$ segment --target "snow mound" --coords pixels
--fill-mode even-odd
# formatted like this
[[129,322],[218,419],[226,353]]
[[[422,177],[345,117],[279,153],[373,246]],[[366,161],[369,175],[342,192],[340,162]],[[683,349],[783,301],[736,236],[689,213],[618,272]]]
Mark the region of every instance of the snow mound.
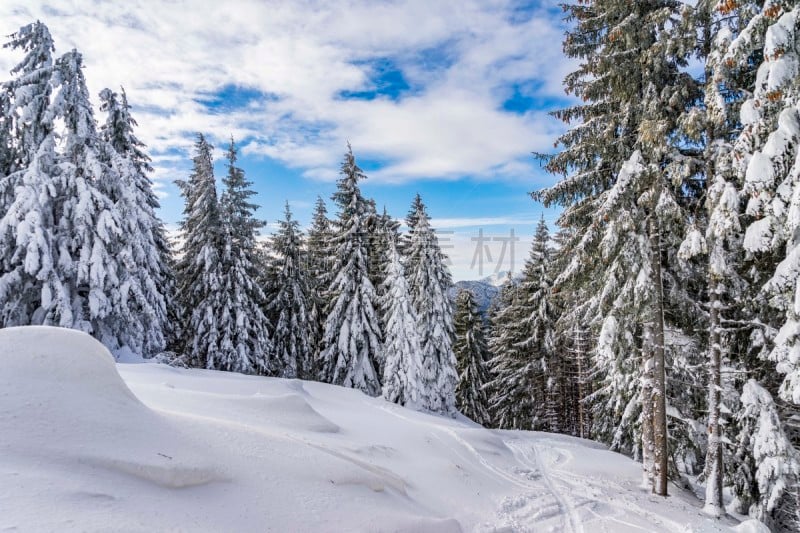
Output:
[[[88,335],[77,331],[46,327],[0,328],[0,398],[0,456],[7,462],[35,461],[69,469],[82,465],[166,487],[176,488],[206,484],[224,478],[205,454],[168,421],[142,404],[121,379],[111,354],[99,343]],[[152,433],[158,434],[158,440],[151,437]]]
[[639,489],[640,465],[595,443],[573,438],[539,433],[486,430],[463,418],[455,420],[406,409],[351,390],[324,384],[191,369],[177,369],[154,363],[116,365],[107,351],[85,334],[61,329],[31,327],[0,330],[0,530],[43,531],[367,531],[371,532],[546,531],[730,531],[735,521],[703,518],[696,498],[672,486],[672,497],[663,501]]

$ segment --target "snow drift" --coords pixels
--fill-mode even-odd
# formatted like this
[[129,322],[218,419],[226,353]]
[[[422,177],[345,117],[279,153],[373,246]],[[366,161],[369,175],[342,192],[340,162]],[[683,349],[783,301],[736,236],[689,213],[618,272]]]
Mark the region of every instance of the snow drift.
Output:
[[322,384],[199,370],[181,370],[154,364],[116,365],[107,351],[87,335],[73,331],[41,327],[0,329],[0,530],[240,531],[726,531],[731,524],[702,517],[697,500],[673,487],[674,496],[664,501],[639,489],[639,465],[586,440],[537,433],[488,431],[464,419],[454,420],[408,410],[351,390]]

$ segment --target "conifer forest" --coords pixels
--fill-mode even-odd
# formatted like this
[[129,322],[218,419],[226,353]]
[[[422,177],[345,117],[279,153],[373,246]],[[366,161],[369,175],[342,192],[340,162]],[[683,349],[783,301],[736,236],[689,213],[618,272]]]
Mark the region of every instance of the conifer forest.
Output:
[[547,110],[562,127],[550,150],[529,155],[553,180],[549,187],[530,186],[530,205],[558,210],[556,223],[538,220],[522,268],[509,274],[486,310],[471,290],[456,287],[430,206],[420,194],[408,198],[408,213],[391,213],[362,191],[370,173],[359,163],[357,143],[342,145],[333,195],[305,198],[314,205],[310,225],[300,224],[289,202],[268,221],[257,218],[256,175],[243,165],[238,140],[220,131],[197,132],[184,175],[174,176],[184,209],[177,230],[167,229],[153,184],[151,155],[138,134],[137,106],[120,87],[91,94],[86,84],[93,67],[78,50],[61,51],[44,22],[31,22],[8,35],[4,45],[19,62],[0,84],[0,328],[51,326],[85,332],[114,354],[129,353],[179,369],[201,369],[335,385],[451,421],[466,418],[491,430],[534,431],[590,439],[639,463],[642,489],[659,503],[684,490],[697,496],[699,512],[713,521],[756,519],[771,531],[800,531],[800,2],[785,0],[568,0],[562,5],[563,53],[571,68],[562,85],[572,104]]

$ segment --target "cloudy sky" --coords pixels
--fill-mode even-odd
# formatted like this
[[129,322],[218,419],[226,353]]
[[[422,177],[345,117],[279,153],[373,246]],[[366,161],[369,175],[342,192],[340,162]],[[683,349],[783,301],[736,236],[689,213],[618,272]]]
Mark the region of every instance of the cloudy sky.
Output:
[[[0,4],[0,33],[7,34],[38,18],[50,27],[59,54],[76,47],[84,55],[85,73],[93,96],[104,87],[125,87],[140,126],[139,133],[153,156],[164,221],[173,226],[181,217],[181,200],[172,181],[186,176],[194,133],[204,131],[218,148],[218,157],[232,135],[243,153],[241,163],[258,192],[259,217],[274,222],[288,199],[300,221],[307,224],[316,195],[329,199],[347,140],[369,177],[362,189],[393,215],[402,219],[415,192],[422,194],[442,238],[456,279],[475,279],[499,269],[520,268],[536,221],[542,214],[551,222],[556,213],[533,202],[526,193],[554,182],[539,166],[530,152],[551,150],[561,125],[546,113],[568,102],[560,84],[570,65],[561,55],[562,21],[556,1],[470,0],[342,1],[272,0],[63,0],[59,1],[3,0]],[[0,49],[0,71],[7,73],[21,54]],[[510,264],[508,240],[513,229],[517,237],[514,266]],[[503,265],[497,264],[504,242],[507,248]],[[482,234],[485,247],[475,255]]]

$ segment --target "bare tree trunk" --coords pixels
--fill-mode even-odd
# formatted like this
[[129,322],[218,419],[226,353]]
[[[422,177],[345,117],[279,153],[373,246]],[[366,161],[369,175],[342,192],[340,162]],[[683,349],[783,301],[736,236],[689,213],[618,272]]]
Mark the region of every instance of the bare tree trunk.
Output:
[[653,368],[652,345],[652,329],[646,325],[643,337],[641,362],[642,370],[640,400],[642,407],[641,419],[642,423],[641,435],[642,445],[642,488],[654,490],[655,454],[653,415]]
[[585,399],[588,394],[587,388],[586,369],[587,364],[585,360],[586,345],[582,328],[576,325],[574,331],[574,351],[576,360],[577,372],[578,398],[578,433],[581,438],[589,438],[589,423],[585,405]]
[[724,514],[723,497],[723,459],[720,420],[721,388],[721,372],[720,303],[719,297],[720,283],[713,283],[711,290],[709,363],[708,364],[709,381],[708,388],[708,408],[709,412],[708,427],[709,439],[706,458],[706,490],[704,511],[713,516],[720,516]]
[[650,244],[652,257],[651,264],[654,290],[653,309],[653,322],[652,327],[653,337],[653,426],[655,453],[654,493],[663,496],[668,496],[668,438],[666,412],[666,385],[665,368],[664,313],[663,286],[661,268],[660,235],[657,218],[654,212],[650,218]]

